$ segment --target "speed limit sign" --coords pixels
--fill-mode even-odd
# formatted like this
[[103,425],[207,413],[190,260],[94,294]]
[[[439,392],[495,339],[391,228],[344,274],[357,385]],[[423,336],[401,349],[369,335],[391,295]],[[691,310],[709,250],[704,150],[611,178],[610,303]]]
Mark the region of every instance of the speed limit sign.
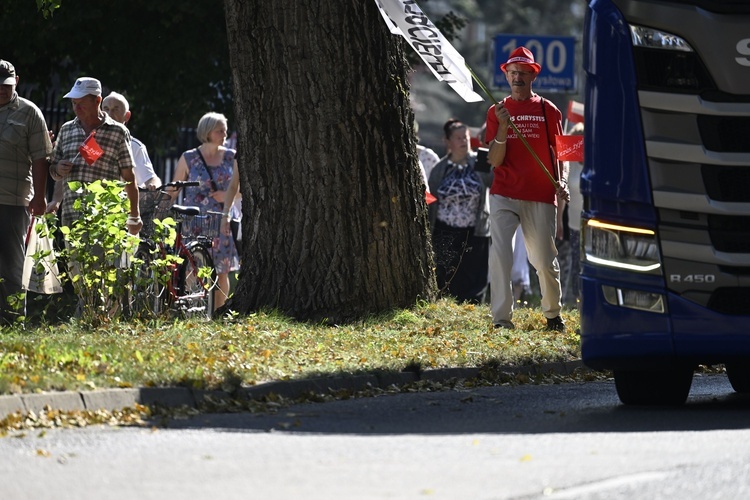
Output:
[[575,63],[575,37],[563,37],[532,35],[498,34],[494,39],[494,49],[495,58],[493,83],[497,87],[508,87],[507,81],[499,66],[506,61],[514,50],[520,46],[526,46],[534,55],[535,61],[541,65],[542,69],[534,84],[534,89],[557,92],[576,93]]

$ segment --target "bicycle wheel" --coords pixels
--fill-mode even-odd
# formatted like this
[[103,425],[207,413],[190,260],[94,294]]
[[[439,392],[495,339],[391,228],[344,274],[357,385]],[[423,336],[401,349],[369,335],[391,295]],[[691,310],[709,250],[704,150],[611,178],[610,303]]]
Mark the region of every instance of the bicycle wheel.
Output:
[[203,317],[209,319],[213,316],[214,300],[213,294],[218,280],[209,248],[199,242],[191,242],[179,253],[183,260],[178,269],[177,295],[175,305],[178,311],[185,317]]

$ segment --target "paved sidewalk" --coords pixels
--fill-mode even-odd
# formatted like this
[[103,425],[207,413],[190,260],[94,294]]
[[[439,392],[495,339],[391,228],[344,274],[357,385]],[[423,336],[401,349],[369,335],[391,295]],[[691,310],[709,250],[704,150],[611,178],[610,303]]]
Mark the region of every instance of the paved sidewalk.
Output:
[[[215,400],[231,399],[232,395],[222,391],[197,390],[181,387],[164,388],[134,388],[85,391],[51,392],[0,396],[0,420],[15,412],[27,413],[32,412],[38,413],[46,407],[62,411],[85,410],[119,410],[139,404],[149,406],[178,407],[185,406],[195,408],[208,396]],[[283,397],[293,399],[309,393],[325,394],[336,390],[361,391],[372,388],[385,388],[405,385],[423,380],[437,382],[455,379],[471,379],[479,374],[480,368],[450,368],[429,370],[421,372],[388,372],[372,374],[285,381],[274,381],[241,388],[239,397],[254,401],[273,393]],[[551,363],[539,365],[498,367],[496,371],[511,374],[552,374],[567,375],[584,366],[580,360],[568,362]]]

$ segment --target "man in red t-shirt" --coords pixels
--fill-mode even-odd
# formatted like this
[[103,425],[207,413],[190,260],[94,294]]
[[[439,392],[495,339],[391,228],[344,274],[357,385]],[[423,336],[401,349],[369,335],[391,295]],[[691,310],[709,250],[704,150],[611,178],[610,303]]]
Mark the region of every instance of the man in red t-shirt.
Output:
[[[561,306],[560,272],[555,244],[556,228],[556,209],[562,210],[569,196],[567,188],[567,175],[560,162],[556,161],[552,147],[555,135],[562,135],[562,115],[558,108],[532,91],[532,84],[541,70],[531,51],[524,47],[519,47],[512,52],[507,62],[500,66],[510,86],[511,95],[488,108],[485,139],[489,146],[488,160],[494,169],[494,180],[490,190],[491,247],[489,260],[493,322],[496,328],[515,328],[512,322],[513,298],[511,286],[511,273],[513,258],[513,236],[520,223],[524,234],[529,260],[537,272],[542,295],[541,307],[547,320],[546,330],[565,331],[565,325],[560,316]],[[511,125],[511,120],[536,155],[532,154]]]

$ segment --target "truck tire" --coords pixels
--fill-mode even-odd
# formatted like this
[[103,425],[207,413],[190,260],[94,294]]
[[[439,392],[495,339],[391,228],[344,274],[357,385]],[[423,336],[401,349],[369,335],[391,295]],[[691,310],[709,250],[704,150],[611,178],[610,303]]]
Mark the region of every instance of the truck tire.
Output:
[[666,370],[650,371],[626,370],[614,370],[614,377],[618,396],[622,403],[628,405],[680,405],[684,404],[688,396],[692,382],[693,374],[693,367],[680,367]]
[[747,364],[733,363],[729,363],[725,365],[727,375],[731,385],[734,390],[739,393],[750,393],[750,368]]

